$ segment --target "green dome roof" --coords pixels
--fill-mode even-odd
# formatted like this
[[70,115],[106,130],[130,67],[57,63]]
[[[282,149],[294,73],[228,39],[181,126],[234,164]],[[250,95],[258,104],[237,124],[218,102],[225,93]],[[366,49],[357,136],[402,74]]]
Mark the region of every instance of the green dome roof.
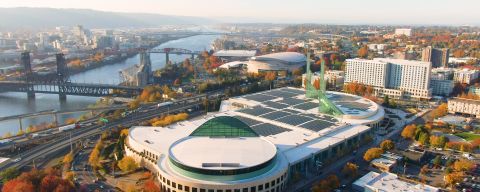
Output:
[[200,126],[189,135],[192,136],[216,137],[258,137],[259,135],[246,124],[240,120],[236,118],[229,116],[218,116],[220,117],[215,117],[207,121]]

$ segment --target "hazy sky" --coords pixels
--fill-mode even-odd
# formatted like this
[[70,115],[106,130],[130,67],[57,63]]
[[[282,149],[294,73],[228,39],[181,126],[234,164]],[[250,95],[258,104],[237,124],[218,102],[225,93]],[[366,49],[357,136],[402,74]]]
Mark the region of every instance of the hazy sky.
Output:
[[223,21],[230,19],[234,21],[267,22],[301,22],[324,23],[381,24],[453,24],[457,25],[470,24],[480,24],[480,13],[478,9],[480,5],[480,0],[0,0],[0,7],[41,7],[64,8],[83,8],[107,11],[123,12],[154,13],[170,15],[200,16],[211,18],[218,18]]

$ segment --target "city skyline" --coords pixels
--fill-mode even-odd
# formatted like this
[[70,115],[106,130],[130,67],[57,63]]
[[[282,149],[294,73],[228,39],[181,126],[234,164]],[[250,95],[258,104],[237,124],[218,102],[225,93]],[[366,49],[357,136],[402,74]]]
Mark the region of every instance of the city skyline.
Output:
[[[150,13],[166,15],[192,16],[209,18],[221,22],[262,22],[285,23],[316,23],[339,24],[383,24],[406,25],[479,25],[480,15],[476,14],[475,7],[480,7],[480,2],[468,0],[453,1],[449,0],[428,1],[415,1],[411,0],[401,1],[392,1],[387,4],[383,1],[377,0],[354,1],[350,0],[333,1],[321,1],[301,0],[293,2],[278,3],[272,0],[255,1],[251,0],[239,1],[220,1],[216,0],[208,3],[190,0],[169,1],[138,0],[133,3],[127,0],[111,1],[75,0],[66,2],[59,0],[34,1],[30,0],[5,0],[0,3],[0,7],[8,8],[15,7],[37,7],[60,8],[89,9],[112,12],[145,13]],[[215,9],[211,9],[213,3]]]

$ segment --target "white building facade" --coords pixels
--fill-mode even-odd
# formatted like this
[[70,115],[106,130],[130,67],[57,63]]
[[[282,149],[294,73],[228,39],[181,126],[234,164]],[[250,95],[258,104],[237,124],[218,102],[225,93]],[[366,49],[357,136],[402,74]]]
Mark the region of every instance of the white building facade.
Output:
[[473,115],[477,117],[480,117],[480,101],[478,100],[469,99],[457,98],[453,98],[448,100],[448,112],[454,114],[458,113],[461,114]]
[[480,72],[478,70],[462,69],[454,72],[454,77],[453,77],[455,82],[463,83],[468,84],[470,84],[479,77]]
[[345,83],[351,83],[355,82],[367,85],[373,86],[375,91],[376,96],[382,96],[387,95],[397,99],[404,98],[410,98],[427,99],[431,98],[430,80],[431,64],[430,62],[426,62],[392,59],[376,58],[372,60],[356,59],[346,59],[346,66]]

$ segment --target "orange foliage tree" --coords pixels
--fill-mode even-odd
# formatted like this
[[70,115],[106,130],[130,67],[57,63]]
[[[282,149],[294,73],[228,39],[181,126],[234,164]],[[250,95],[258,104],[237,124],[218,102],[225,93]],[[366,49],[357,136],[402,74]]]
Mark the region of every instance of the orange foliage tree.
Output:
[[415,124],[411,124],[411,125],[404,126],[406,127],[402,130],[401,135],[403,137],[406,139],[414,139],[416,130],[417,128]]
[[363,157],[365,159],[363,160],[370,161],[374,159],[379,158],[383,152],[384,152],[382,148],[372,148],[368,149],[365,153]]

